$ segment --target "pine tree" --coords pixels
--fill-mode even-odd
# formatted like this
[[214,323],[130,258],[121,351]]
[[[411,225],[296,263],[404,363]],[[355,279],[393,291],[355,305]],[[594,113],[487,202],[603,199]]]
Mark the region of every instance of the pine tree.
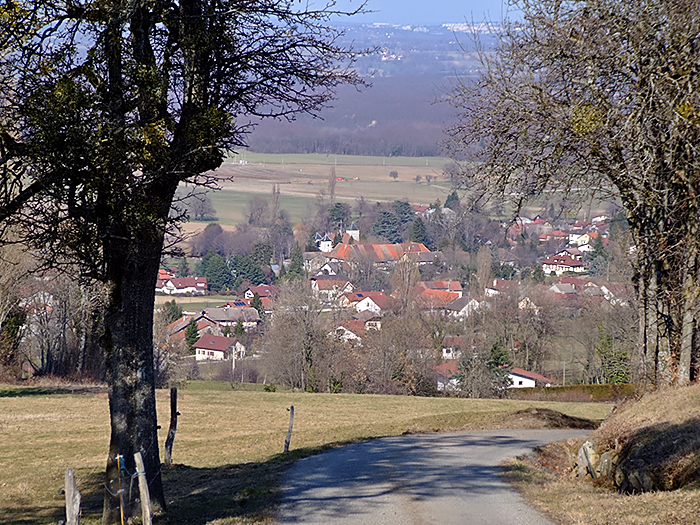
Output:
[[188,346],[188,350],[190,353],[194,353],[193,345],[197,342],[200,337],[198,328],[195,319],[191,318],[187,326],[185,333],[185,341]]

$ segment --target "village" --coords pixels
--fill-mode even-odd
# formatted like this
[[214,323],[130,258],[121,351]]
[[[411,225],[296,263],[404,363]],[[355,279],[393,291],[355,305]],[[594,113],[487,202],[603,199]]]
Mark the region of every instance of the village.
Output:
[[[459,363],[469,352],[484,353],[497,340],[508,349],[509,389],[583,382],[623,381],[629,378],[624,348],[618,348],[613,357],[601,355],[601,344],[618,339],[620,334],[607,334],[599,321],[578,346],[589,346],[584,350],[564,344],[570,354],[562,357],[563,325],[575,324],[583,316],[609,316],[621,310],[630,315],[628,285],[608,281],[609,272],[590,272],[591,265],[610,258],[607,254],[611,216],[599,215],[588,221],[549,221],[539,217],[519,217],[509,224],[501,224],[501,248],[486,240],[479,252],[490,255],[487,269],[477,276],[474,270],[467,281],[454,278],[454,262],[440,249],[432,251],[421,242],[363,244],[354,220],[344,231],[313,233],[313,247],[317,250],[303,252],[303,279],[318,311],[327,338],[355,350],[381,331],[385,322],[417,315],[428,328],[405,352],[419,355],[423,375],[430,376],[436,391],[459,392]],[[198,362],[239,360],[223,370],[266,361],[266,335],[274,326],[277,311],[288,307],[280,300],[291,258],[276,265],[270,264],[261,275],[271,276],[261,283],[242,282],[236,299],[199,311],[186,311],[167,326],[167,347],[173,349],[188,339],[189,358]],[[155,292],[175,298],[209,294],[206,276],[178,277],[178,271],[162,268]],[[535,267],[522,268],[515,254],[524,237],[536,240],[540,255]],[[489,318],[512,314],[516,312],[507,338],[485,329]],[[366,268],[385,275],[387,286],[364,290],[356,278]],[[416,217],[430,221],[433,207],[412,205]],[[534,323],[539,324],[539,334],[530,333],[521,326]],[[358,371],[346,367],[335,375],[356,375]],[[611,372],[609,360],[624,362]],[[533,349],[531,355],[523,355],[522,347]],[[566,378],[566,361],[569,360],[569,374]],[[503,310],[510,304],[510,314]]]

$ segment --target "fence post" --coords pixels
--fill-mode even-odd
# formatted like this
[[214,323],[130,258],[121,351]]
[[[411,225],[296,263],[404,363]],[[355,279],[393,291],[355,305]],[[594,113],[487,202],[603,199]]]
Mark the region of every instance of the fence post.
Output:
[[288,432],[284,443],[284,453],[288,452],[289,447],[291,439],[293,427],[294,413],[294,407],[292,404],[288,410],[290,413],[290,419]]
[[142,525],[152,525],[151,516],[151,510],[150,497],[143,460],[141,452],[136,452],[134,456],[138,477],[141,505]]
[[165,449],[164,464],[166,467],[170,467],[172,463],[172,449],[177,427],[177,419],[180,414],[177,410],[177,387],[170,388],[170,424],[168,433],[165,444]]
[[78,525],[80,511],[81,495],[77,488],[73,469],[67,469],[65,473],[65,487],[66,509],[66,525]]

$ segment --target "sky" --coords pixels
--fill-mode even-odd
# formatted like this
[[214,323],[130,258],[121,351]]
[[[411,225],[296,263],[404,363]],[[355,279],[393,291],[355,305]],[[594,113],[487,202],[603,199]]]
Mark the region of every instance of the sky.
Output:
[[[359,15],[346,20],[358,23],[366,23],[383,22],[395,24],[434,25],[450,22],[455,23],[474,20],[482,22],[485,18],[495,21],[501,20],[503,11],[507,8],[508,0],[369,0],[367,8],[375,12],[363,15]],[[339,7],[357,7],[361,0],[338,0]]]

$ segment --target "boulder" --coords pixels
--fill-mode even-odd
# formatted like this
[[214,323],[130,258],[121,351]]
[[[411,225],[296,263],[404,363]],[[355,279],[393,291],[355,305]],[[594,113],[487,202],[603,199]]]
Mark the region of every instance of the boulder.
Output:
[[590,441],[585,441],[579,450],[577,458],[577,471],[578,477],[584,477],[589,473],[594,480],[598,477],[599,472],[598,468],[600,457],[597,452],[594,443]]
[[610,450],[603,453],[600,457],[599,468],[601,477],[607,477],[611,475],[615,466],[617,462],[617,454],[614,450]]

